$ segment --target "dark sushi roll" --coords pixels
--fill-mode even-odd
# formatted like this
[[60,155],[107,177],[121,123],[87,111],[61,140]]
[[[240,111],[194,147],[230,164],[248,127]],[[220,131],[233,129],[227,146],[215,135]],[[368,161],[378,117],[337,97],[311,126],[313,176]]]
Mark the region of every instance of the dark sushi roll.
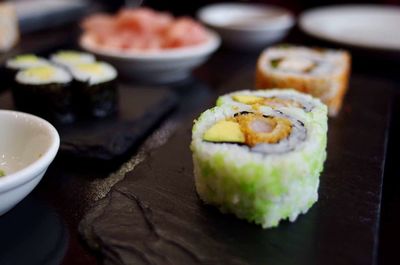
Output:
[[17,108],[23,111],[35,114],[54,122],[67,123],[74,121],[74,116],[72,110],[72,92],[71,87],[73,78],[65,69],[56,66],[46,65],[47,66],[42,66],[25,69],[18,72],[15,77],[15,85],[12,89],[15,104]]
[[118,96],[117,93],[116,84],[117,72],[113,66],[104,62],[94,62],[92,63],[85,63],[73,65],[69,68],[75,80],[74,91],[74,99],[79,109],[79,111],[82,115],[94,117],[106,117],[116,112]]
[[3,69],[6,83],[7,86],[11,86],[14,84],[15,76],[16,75],[18,71],[34,67],[45,66],[50,64],[49,61],[43,58],[37,56],[33,54],[21,54],[23,55],[18,55],[14,57],[7,60]]

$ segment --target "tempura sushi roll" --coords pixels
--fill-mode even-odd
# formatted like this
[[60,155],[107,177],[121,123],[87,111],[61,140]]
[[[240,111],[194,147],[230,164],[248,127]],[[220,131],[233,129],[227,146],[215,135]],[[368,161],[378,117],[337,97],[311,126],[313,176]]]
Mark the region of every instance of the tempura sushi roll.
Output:
[[327,126],[327,107],[318,99],[307,94],[301,93],[292,89],[271,89],[269,90],[252,90],[254,91],[246,90],[237,91],[220,96],[217,101],[217,106],[226,104],[237,105],[243,104],[251,106],[256,110],[260,106],[264,106],[290,113],[294,112],[300,115],[305,115],[310,117],[314,121],[318,123],[322,126]]
[[62,50],[55,53],[50,56],[50,60],[54,63],[65,67],[70,67],[77,64],[88,63],[92,63],[96,61],[95,57],[93,54],[82,52],[71,50]]
[[72,77],[65,69],[56,66],[46,65],[47,66],[42,66],[25,69],[18,72],[15,78],[15,85],[12,89],[15,104],[18,109],[38,115],[50,120],[65,123],[73,121],[74,117],[72,107],[72,93],[71,91]]
[[75,101],[80,111],[84,115],[88,115],[94,117],[104,117],[110,115],[116,111],[118,97],[117,93],[116,84],[117,72],[115,68],[109,64],[104,62],[94,62],[88,63],[77,64],[70,67],[70,70],[75,80],[74,95]]
[[304,115],[289,114],[266,107],[261,107],[256,111],[251,106],[241,105],[225,105],[215,107],[204,112],[195,123],[192,132],[192,139],[191,148],[193,155],[195,182],[197,192],[199,196],[205,203],[215,205],[223,212],[233,213],[238,217],[260,225],[264,228],[277,226],[281,220],[287,219],[294,222],[300,213],[305,213],[318,199],[319,178],[326,156],[327,131]]
[[258,60],[256,70],[256,88],[260,89],[279,88],[286,88],[290,87],[318,98],[329,107],[329,116],[335,116],[340,110],[344,96],[347,90],[350,70],[350,55],[346,51],[282,45],[266,49],[267,50],[263,51]]
[[44,58],[36,56],[37,55],[31,54],[22,54],[11,58],[7,60],[4,67],[7,85],[12,85],[14,82],[15,76],[18,71],[34,67],[50,65],[50,62]]

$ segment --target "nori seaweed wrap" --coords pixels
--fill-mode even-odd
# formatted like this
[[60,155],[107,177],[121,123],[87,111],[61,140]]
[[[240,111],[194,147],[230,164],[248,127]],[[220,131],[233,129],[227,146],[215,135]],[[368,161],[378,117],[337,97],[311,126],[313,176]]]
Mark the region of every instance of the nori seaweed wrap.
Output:
[[108,116],[116,112],[117,108],[118,95],[117,94],[116,84],[117,72],[114,67],[109,64],[102,62],[89,63],[77,64],[70,67],[70,70],[75,80],[74,85],[74,100],[77,106],[79,113],[84,116],[97,117],[99,118]]
[[71,88],[72,80],[72,76],[65,70],[59,67],[48,65],[46,66],[35,67],[19,71],[15,77],[15,84],[12,88],[13,95],[15,104],[18,109],[27,112],[32,113],[55,122],[64,123],[68,123],[74,121],[74,118],[72,104],[72,92]]

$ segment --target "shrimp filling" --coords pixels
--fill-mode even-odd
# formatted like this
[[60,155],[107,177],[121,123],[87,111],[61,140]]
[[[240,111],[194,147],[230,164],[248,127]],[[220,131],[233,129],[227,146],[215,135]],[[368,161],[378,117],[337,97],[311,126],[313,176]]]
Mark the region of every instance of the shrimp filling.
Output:
[[283,153],[294,149],[305,140],[307,134],[306,129],[301,121],[296,120],[277,112],[270,116],[259,113],[248,112],[244,111],[236,114],[231,118],[219,121],[212,126],[203,134],[203,141],[218,143],[226,143],[244,145],[248,146],[252,151],[264,153]]

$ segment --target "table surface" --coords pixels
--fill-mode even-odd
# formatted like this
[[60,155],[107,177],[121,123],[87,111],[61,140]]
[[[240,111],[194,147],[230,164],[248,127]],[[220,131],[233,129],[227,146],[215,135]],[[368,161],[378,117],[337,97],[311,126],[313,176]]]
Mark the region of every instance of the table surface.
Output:
[[[390,117],[390,84],[353,75],[343,108],[339,116],[329,121],[328,144],[328,157],[321,175],[318,202],[304,215],[299,216],[295,223],[283,222],[277,228],[264,230],[257,226],[220,213],[215,207],[205,206],[198,197],[194,189],[192,158],[189,148],[192,122],[208,105],[206,99],[199,109],[190,108],[185,111],[187,117],[165,144],[150,154],[148,158],[126,175],[124,179],[113,187],[105,199],[101,199],[85,216],[80,225],[81,234],[106,257],[106,264],[231,264],[275,264],[279,265],[302,264],[373,264],[376,257],[377,232],[381,199],[381,188],[383,176],[382,167],[385,160],[385,146],[388,121]],[[247,87],[254,82],[254,72],[246,65],[217,89],[218,93]],[[375,88],[381,86],[382,92]],[[371,96],[364,98],[365,93]]]
[[[0,264],[32,264],[28,261],[39,260],[41,254],[47,258],[39,264],[100,264],[102,260],[85,245],[78,232],[78,225],[84,215],[97,200],[105,196],[113,185],[123,178],[125,173],[130,171],[139,163],[145,159],[148,151],[159,147],[166,141],[178,122],[181,109],[179,107],[175,114],[160,125],[161,130],[156,130],[155,135],[161,131],[166,134],[161,136],[150,135],[140,148],[111,163],[100,165],[94,161],[85,161],[76,159],[59,154],[38,186],[23,202],[6,215],[0,218],[1,231],[7,231],[9,247],[0,251]],[[393,110],[384,180],[383,193],[383,202],[381,211],[379,255],[378,264],[384,264],[396,256],[395,243],[400,234],[400,230],[396,222],[399,216],[396,207],[400,201],[399,183],[395,158],[400,142],[395,136],[400,131],[399,122],[400,108],[399,104],[395,104]],[[227,77],[244,65],[253,65],[258,53],[244,53],[232,51],[222,48],[204,65],[195,71],[190,86],[202,86],[205,93],[213,94],[216,88],[225,82]],[[361,50],[351,50],[353,54],[353,70],[354,74],[385,80],[400,88],[400,78],[396,72],[399,68],[400,62],[393,60],[391,55]],[[8,54],[0,56],[0,61],[12,54],[23,52],[36,52],[57,46],[62,46],[73,43],[77,36],[76,25],[71,25],[54,31],[42,32],[24,36],[19,46]],[[328,46],[327,44],[304,36],[295,29],[289,36],[287,41],[297,43]],[[181,93],[185,93],[185,83],[175,88]],[[397,91],[393,92],[394,103],[398,103]],[[17,255],[22,252],[26,255]],[[43,234],[50,235],[45,238]],[[156,143],[153,139],[159,139]]]

